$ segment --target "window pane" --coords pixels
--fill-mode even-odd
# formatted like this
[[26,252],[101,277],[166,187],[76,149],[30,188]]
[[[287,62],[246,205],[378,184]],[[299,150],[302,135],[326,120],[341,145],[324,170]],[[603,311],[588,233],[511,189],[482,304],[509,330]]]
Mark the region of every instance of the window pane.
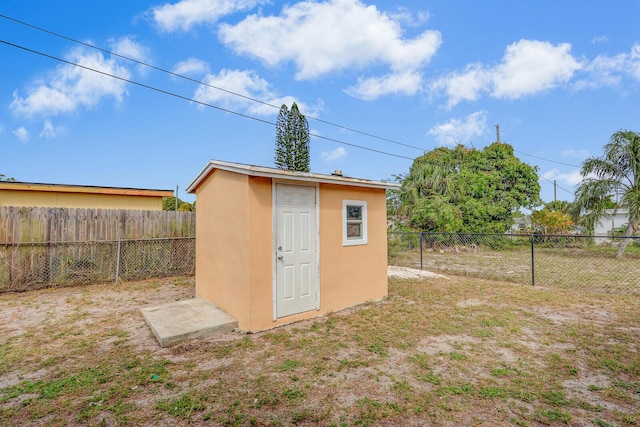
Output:
[[351,222],[347,223],[347,238],[362,238],[362,224],[359,222]]
[[362,218],[362,206],[352,206],[348,205],[347,208],[347,220],[361,220]]

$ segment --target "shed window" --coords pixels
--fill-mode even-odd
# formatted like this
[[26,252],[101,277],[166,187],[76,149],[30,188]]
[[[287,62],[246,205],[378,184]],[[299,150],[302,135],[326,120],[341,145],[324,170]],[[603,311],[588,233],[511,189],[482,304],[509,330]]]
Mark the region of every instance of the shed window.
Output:
[[367,244],[367,202],[365,201],[343,200],[343,245],[346,246]]

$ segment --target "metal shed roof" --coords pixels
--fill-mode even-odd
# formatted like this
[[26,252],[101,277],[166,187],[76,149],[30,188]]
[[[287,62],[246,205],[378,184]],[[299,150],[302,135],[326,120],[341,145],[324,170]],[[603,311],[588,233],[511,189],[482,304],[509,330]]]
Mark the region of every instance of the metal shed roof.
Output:
[[185,190],[189,193],[193,193],[202,181],[213,171],[218,169],[251,176],[293,180],[297,181],[340,185],[384,189],[400,189],[399,184],[387,182],[362,179],[343,176],[334,174],[330,175],[295,171],[282,170],[274,168],[214,160],[210,160]]

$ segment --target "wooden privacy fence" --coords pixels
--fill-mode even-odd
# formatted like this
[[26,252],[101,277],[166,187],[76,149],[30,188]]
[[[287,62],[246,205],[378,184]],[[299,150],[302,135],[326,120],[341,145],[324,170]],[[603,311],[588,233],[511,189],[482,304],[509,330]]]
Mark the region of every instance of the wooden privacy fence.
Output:
[[152,278],[195,274],[195,213],[177,211],[145,211],[57,208],[0,207],[0,292],[31,290],[41,288],[97,283],[101,282]]
[[0,243],[70,242],[104,241],[195,236],[195,212],[171,211],[93,209],[64,208],[14,207],[0,206]]

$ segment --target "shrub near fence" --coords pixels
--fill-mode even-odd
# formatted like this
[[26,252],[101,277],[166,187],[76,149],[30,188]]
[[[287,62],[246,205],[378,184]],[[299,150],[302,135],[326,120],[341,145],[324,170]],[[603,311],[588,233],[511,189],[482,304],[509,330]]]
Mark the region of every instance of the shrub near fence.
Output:
[[440,273],[507,281],[529,285],[557,287],[640,295],[640,240],[632,238],[622,259],[616,259],[616,252],[623,237],[607,237],[552,235],[504,235],[449,233],[401,233],[389,232],[388,237],[389,264],[422,269]]
[[0,207],[0,292],[29,290],[48,287],[79,285],[111,281],[129,280],[182,275],[193,275],[195,271],[195,212],[44,208]]

